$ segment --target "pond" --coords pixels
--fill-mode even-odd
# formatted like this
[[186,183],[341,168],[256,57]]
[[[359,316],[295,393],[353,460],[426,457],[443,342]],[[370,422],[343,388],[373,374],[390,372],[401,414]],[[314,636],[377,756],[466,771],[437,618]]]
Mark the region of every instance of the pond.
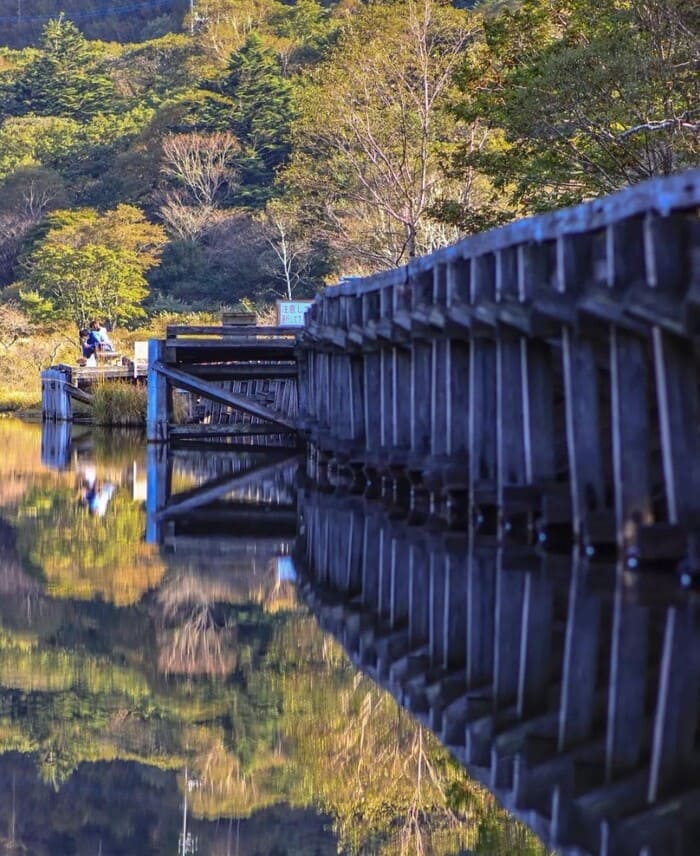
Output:
[[148,451],[141,438],[65,427],[58,436],[7,418],[0,427],[0,854],[258,854],[262,856],[324,856],[328,854],[537,854],[546,852],[533,835],[498,807],[490,793],[470,779],[424,724],[404,710],[392,695],[356,668],[333,636],[321,629],[297,583],[297,459],[281,449],[266,457],[245,448],[214,455],[207,449]]

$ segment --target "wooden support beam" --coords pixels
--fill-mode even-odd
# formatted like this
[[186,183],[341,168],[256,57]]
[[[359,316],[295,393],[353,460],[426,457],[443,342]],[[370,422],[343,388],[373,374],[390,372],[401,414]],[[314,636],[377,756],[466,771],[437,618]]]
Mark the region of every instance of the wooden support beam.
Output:
[[77,401],[92,406],[94,402],[94,395],[90,394],[79,388],[67,383],[64,388],[66,394]]
[[156,359],[152,364],[152,371],[167,380],[176,387],[201,395],[211,400],[248,413],[292,430],[296,430],[295,423],[263,406],[252,401],[244,396],[223,390],[219,387],[195,377],[182,370],[173,368]]
[[171,497],[168,505],[156,513],[156,520],[161,521],[171,518],[211,502],[234,491],[239,491],[252,485],[258,484],[265,479],[278,474],[281,468],[287,465],[298,456],[293,456],[269,465],[260,465],[233,476],[228,475],[205,484],[180,496]]

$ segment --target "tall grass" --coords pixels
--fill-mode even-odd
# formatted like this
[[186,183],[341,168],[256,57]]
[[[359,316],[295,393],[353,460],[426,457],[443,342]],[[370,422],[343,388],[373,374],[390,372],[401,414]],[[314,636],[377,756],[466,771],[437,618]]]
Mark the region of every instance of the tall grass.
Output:
[[99,425],[122,426],[144,426],[146,421],[147,393],[146,387],[123,382],[100,383],[94,390],[93,413],[95,423]]

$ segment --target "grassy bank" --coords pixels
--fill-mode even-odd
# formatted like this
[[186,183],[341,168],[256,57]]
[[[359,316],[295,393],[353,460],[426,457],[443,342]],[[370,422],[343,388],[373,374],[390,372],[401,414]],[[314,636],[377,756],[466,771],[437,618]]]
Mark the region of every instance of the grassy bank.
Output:
[[144,426],[146,421],[147,391],[145,385],[139,385],[123,382],[100,383],[94,390],[93,415],[95,424],[107,426]]

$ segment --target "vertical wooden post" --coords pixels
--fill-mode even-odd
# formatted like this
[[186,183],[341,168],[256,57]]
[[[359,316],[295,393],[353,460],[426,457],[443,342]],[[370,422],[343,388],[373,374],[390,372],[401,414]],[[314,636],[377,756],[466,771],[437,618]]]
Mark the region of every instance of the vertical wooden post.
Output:
[[698,398],[698,374],[694,359],[692,346],[662,331],[658,326],[653,331],[654,358],[663,466],[669,522],[674,523],[683,522],[700,509],[700,464],[698,453],[698,420],[700,409]]
[[587,591],[584,569],[578,557],[574,556],[570,586],[565,638],[564,658],[559,716],[558,750],[562,751],[589,735],[593,717],[594,693],[595,695],[600,635],[600,597]]
[[566,417],[567,446],[569,461],[569,473],[574,533],[581,538],[586,530],[587,511],[601,511],[604,506],[604,484],[602,452],[600,442],[600,427],[597,369],[592,343],[578,338],[569,328],[563,327],[562,343]]
[[147,484],[146,507],[146,530],[145,539],[148,544],[160,544],[162,525],[157,521],[157,514],[164,509],[171,494],[172,476],[172,461],[166,446],[149,443],[147,447]]
[[654,724],[650,774],[647,798],[650,803],[668,794],[676,778],[691,762],[697,726],[700,657],[698,653],[698,632],[694,625],[694,617],[691,612],[682,612],[679,608],[670,607],[667,611]]
[[633,770],[639,762],[643,748],[645,724],[645,699],[647,686],[648,626],[648,608],[626,601],[624,587],[619,582],[615,594],[612,633],[606,739],[606,778],[610,781],[624,772]]
[[523,610],[523,601],[526,574],[521,571],[504,567],[503,549],[498,551],[496,576],[495,620],[494,629],[495,642],[494,647],[494,706],[498,709],[517,702]]
[[496,562],[496,550],[494,546],[476,548],[471,537],[467,565],[466,667],[467,685],[471,688],[481,687],[492,681],[494,665],[495,572]]
[[164,362],[166,346],[165,340],[153,340],[149,341],[148,352],[149,356],[148,377],[147,424],[147,441],[151,443],[168,442],[169,425],[172,415],[172,393],[170,385],[165,377],[155,369],[156,363]]
[[648,523],[651,519],[651,506],[649,418],[650,404],[648,396],[646,349],[641,341],[612,325],[610,331],[610,344],[611,420],[617,542],[622,547],[626,541],[626,531],[631,524]]

